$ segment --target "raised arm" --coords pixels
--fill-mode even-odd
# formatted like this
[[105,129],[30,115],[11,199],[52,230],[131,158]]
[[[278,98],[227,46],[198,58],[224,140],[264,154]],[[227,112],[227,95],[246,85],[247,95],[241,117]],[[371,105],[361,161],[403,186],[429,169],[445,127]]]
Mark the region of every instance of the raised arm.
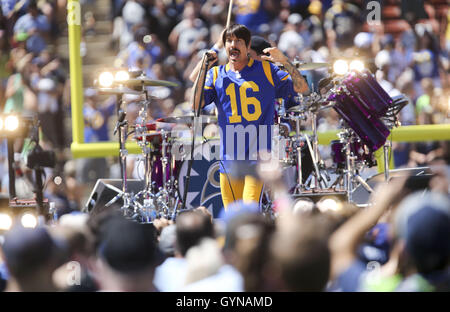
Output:
[[297,69],[288,59],[283,53],[282,51],[275,47],[267,48],[262,51],[265,53],[269,53],[269,56],[263,55],[262,54],[261,59],[272,62],[276,63],[280,63],[284,66],[285,70],[289,73],[292,79],[294,87],[294,91],[298,93],[307,93],[309,90],[306,80],[304,78]]
[[359,212],[334,232],[330,238],[329,243],[329,247],[332,255],[331,268],[331,278],[335,278],[349,267],[356,257],[356,251],[359,244],[362,240],[366,232],[376,225],[382,215],[387,211],[389,207],[394,206],[405,196],[404,187],[407,177],[401,177],[388,184],[381,184],[371,196],[370,201],[373,205]]
[[[201,58],[190,75],[189,74],[189,79],[193,82],[197,81],[196,80],[201,67],[203,58]],[[210,54],[210,59],[209,63],[208,70],[217,62],[218,58],[217,54],[214,50],[210,50],[207,52],[209,56]]]
[[[206,56],[204,56],[199,62],[196,67],[197,71],[197,73],[194,80],[195,80],[192,93],[190,103],[196,112],[198,108],[198,104],[201,103],[201,107],[205,106],[204,105],[204,97],[201,98],[202,90],[204,87],[206,79],[206,73],[200,72],[202,68],[203,60]],[[204,68],[204,70],[208,71],[211,66],[208,66],[208,69]]]
[[[217,52],[218,50],[223,49],[222,34],[217,40],[213,48],[207,52],[210,57],[209,66],[208,70],[218,61],[218,57]],[[202,59],[200,59],[200,60],[197,64],[192,72],[189,76],[189,79],[193,82],[195,81],[197,77],[201,67]],[[216,50],[213,49],[218,49]]]

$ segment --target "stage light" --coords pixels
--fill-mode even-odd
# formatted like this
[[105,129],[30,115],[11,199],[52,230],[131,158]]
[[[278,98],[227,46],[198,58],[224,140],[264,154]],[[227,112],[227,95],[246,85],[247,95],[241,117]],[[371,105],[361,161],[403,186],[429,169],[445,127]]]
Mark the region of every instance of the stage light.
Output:
[[3,130],[3,120],[4,119],[0,118],[0,131]]
[[17,116],[11,115],[6,117],[4,125],[5,129],[6,130],[12,132],[16,130],[19,126],[19,120]]
[[24,213],[21,218],[21,223],[23,227],[28,228],[35,228],[37,225],[37,218],[34,214],[30,213]]
[[116,73],[114,78],[116,82],[122,82],[126,81],[130,79],[130,76],[128,72],[124,70],[120,70],[117,72]]
[[99,76],[99,82],[100,86],[104,88],[108,88],[112,86],[114,81],[114,77],[112,73],[110,72],[102,72]]
[[6,213],[0,213],[0,230],[8,231],[11,227],[13,222],[11,216]]
[[314,203],[311,199],[305,198],[300,198],[295,202],[293,210],[294,214],[309,213],[313,211],[314,207]]
[[363,71],[365,67],[364,63],[360,60],[354,60],[350,62],[350,70],[352,70],[356,71],[361,72]]
[[333,65],[333,69],[336,74],[339,75],[344,75],[348,72],[349,68],[347,61],[343,60],[336,60]]
[[317,202],[317,206],[321,212],[332,211],[338,211],[340,208],[340,202],[337,198],[331,197],[324,197]]

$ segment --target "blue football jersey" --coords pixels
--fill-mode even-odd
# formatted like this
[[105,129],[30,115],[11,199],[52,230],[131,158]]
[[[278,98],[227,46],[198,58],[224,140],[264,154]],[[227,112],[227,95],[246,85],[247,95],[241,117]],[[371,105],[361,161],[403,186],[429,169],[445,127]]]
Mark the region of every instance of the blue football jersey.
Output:
[[264,150],[271,151],[272,127],[274,123],[275,109],[274,104],[276,98],[286,98],[287,95],[292,96],[293,88],[291,79],[288,73],[280,70],[276,65],[266,61],[262,62],[250,59],[247,65],[239,73],[231,71],[228,64],[214,67],[209,70],[206,80],[204,90],[205,104],[215,103],[217,107],[221,141],[220,152],[226,171],[220,166],[221,173],[226,173],[230,167],[232,161],[248,161],[256,163],[258,153]]

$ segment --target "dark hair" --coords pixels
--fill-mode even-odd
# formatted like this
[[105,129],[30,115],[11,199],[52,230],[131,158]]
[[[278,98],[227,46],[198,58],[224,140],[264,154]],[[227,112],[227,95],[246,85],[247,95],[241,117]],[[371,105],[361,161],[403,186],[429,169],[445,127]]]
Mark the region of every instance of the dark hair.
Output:
[[25,228],[21,226],[14,226],[5,236],[5,241],[2,247],[4,258],[10,274],[17,278],[22,278],[36,273],[50,263],[55,260],[56,252],[56,245],[46,229],[42,227],[34,228],[36,229]]
[[[269,243],[275,228],[274,222],[261,214],[251,213],[243,213],[233,218],[227,226],[226,232],[225,251],[234,253],[234,259],[233,264],[240,272],[244,280],[244,287],[245,291],[265,291],[264,278],[264,272],[265,266],[269,253]],[[251,236],[247,236],[250,232]],[[242,235],[243,232],[247,234]]]
[[28,4],[28,5],[27,9],[29,10],[33,9],[37,10],[38,8],[37,4],[37,0],[30,0]]
[[251,39],[251,49],[255,51],[257,55],[268,55],[268,54],[263,52],[264,49],[272,47],[271,46],[271,45],[267,40],[262,37],[258,36],[252,36]]
[[107,262],[109,266],[115,270],[126,274],[139,272],[157,266],[160,254],[158,252],[156,231],[152,224],[141,224],[128,220],[121,216],[112,216],[106,223],[101,234],[101,238],[100,245],[98,249],[99,256]]
[[200,242],[202,238],[207,237],[213,237],[213,226],[210,218],[201,212],[197,211],[187,211],[179,214],[177,218],[176,225],[176,248],[181,254],[184,257],[190,248],[196,245]]
[[[271,243],[271,256],[272,260],[279,267],[281,279],[286,286],[288,291],[323,291],[328,280],[330,272],[331,254],[328,247],[326,230],[320,224],[320,218],[312,217],[297,217],[296,226],[291,225],[290,228],[278,230]],[[285,240],[287,236],[290,240]]]
[[251,39],[251,33],[249,29],[245,26],[240,24],[234,24],[230,26],[223,32],[222,39],[224,46],[226,42],[226,38],[234,36],[245,41],[247,47],[248,46],[249,46]]

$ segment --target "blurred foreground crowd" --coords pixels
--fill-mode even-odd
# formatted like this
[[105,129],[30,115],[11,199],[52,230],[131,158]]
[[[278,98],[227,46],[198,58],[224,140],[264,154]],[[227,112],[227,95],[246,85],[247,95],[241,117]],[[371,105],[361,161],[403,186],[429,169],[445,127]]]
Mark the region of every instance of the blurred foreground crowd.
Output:
[[34,228],[25,228],[19,223],[2,236],[0,274],[1,289],[8,291],[174,291],[192,292],[231,291],[381,291],[385,292],[450,291],[450,202],[448,194],[449,182],[442,168],[436,167],[435,175],[430,179],[428,191],[413,192],[408,177],[392,179],[389,184],[379,184],[367,208],[362,208],[346,203],[333,205],[302,199],[293,202],[287,192],[274,165],[261,171],[267,177],[265,181],[274,191],[275,216],[271,217],[261,214],[256,203],[235,202],[215,220],[205,207],[184,211],[174,220],[158,219],[151,224],[141,224],[122,218],[117,208],[89,215],[76,212],[64,214],[52,223]]
[[[381,22],[373,22],[372,7],[368,8],[368,1],[312,0],[255,0],[251,1],[237,0],[234,4],[232,21],[247,25],[254,35],[259,35],[281,49],[293,61],[333,63],[337,58],[361,59],[391,97],[403,92],[411,101],[400,113],[399,119],[402,125],[449,123],[450,102],[449,89],[450,12],[446,1],[411,1],[393,0],[379,1]],[[3,112],[36,113],[42,126],[41,145],[56,152],[57,163],[55,169],[46,169],[49,195],[78,209],[98,178],[120,178],[117,158],[72,159],[69,148],[71,143],[70,86],[68,71],[68,60],[59,56],[58,44],[67,34],[66,1],[6,0],[1,2],[2,14],[0,18],[1,69],[0,102]],[[109,2],[110,12],[107,17],[110,27],[110,48],[117,55],[113,66],[143,71],[149,78],[173,81],[180,85],[176,88],[156,87],[150,88],[152,99],[148,114],[150,120],[175,115],[191,114],[190,97],[192,85],[188,77],[204,52],[211,48],[220,36],[226,22],[229,1],[215,0],[178,1],[174,0],[114,0]],[[95,77],[86,77],[83,110],[85,122],[84,137],[86,143],[117,140],[112,133],[116,119],[116,97],[100,95],[92,86]],[[427,142],[409,143],[393,142],[395,168],[425,166],[435,159],[448,158],[448,142]],[[101,52],[87,49],[88,38],[96,38],[99,21],[98,7],[106,4],[98,0],[81,0],[82,48],[83,63]],[[339,116],[332,108],[318,113],[318,131],[334,130],[339,127]],[[135,125],[142,97],[127,95],[125,99],[129,124]],[[329,75],[326,69],[302,72],[307,78],[311,89],[315,91],[320,79]],[[2,165],[0,169],[2,193],[8,193],[6,153],[6,143],[0,151]],[[28,169],[17,162],[17,173],[25,186],[29,184],[26,178]],[[133,178],[140,178],[136,171],[137,162],[131,158],[127,174]],[[320,146],[321,156],[331,165],[330,146]],[[52,185],[51,179],[56,176],[64,177],[60,185]],[[220,51],[220,64],[226,62],[226,53]],[[21,145],[16,143],[15,152],[21,153]],[[309,129],[311,124],[308,120],[301,127]]]
[[[381,188],[372,196],[380,201],[361,211],[348,203],[335,210],[322,209],[309,201],[291,202],[282,189],[276,198],[278,216],[275,221],[257,213],[254,204],[237,203],[219,220],[213,220],[203,208],[180,214],[174,224],[166,220],[158,220],[152,225],[138,225],[113,214],[86,215],[79,213],[84,197],[98,178],[120,178],[117,159],[89,159],[73,160],[67,151],[71,141],[70,126],[70,92],[67,60],[58,57],[58,42],[66,33],[66,1],[2,0],[0,22],[0,103],[3,113],[37,113],[42,127],[42,146],[57,152],[57,167],[47,171],[44,197],[56,203],[59,210],[57,223],[32,229],[15,227],[5,235],[2,244],[1,288],[12,290],[147,290],[238,291],[279,290],[408,291],[449,290],[448,264],[450,251],[448,184],[444,174],[439,174],[430,181],[432,192],[403,198],[406,189],[400,180],[389,187]],[[267,0],[235,0],[232,21],[243,24],[281,50],[292,60],[331,63],[339,57],[361,58],[390,96],[404,93],[411,101],[399,115],[402,125],[449,123],[450,97],[449,81],[450,15],[446,1],[381,1],[382,23],[368,24],[367,1]],[[143,71],[150,78],[178,82],[178,88],[152,87],[151,119],[192,113],[189,101],[192,84],[188,78],[198,60],[217,41],[226,23],[228,0],[177,1],[173,0],[113,0],[110,5],[111,47],[117,55],[114,66]],[[114,140],[115,97],[100,96],[94,88],[86,88],[84,95],[85,143]],[[394,143],[395,167],[415,167],[439,163],[449,165],[449,142]],[[95,0],[82,2],[83,39],[96,36]],[[18,197],[33,198],[31,173],[19,164],[16,169]],[[330,109],[319,114],[319,132],[339,128],[339,116]],[[0,169],[2,193],[9,190],[5,143],[0,152],[3,165]],[[327,70],[303,71],[314,91],[320,79],[327,76]],[[139,97],[126,97],[130,123],[136,122]],[[330,155],[329,147],[321,147],[322,156]],[[133,165],[130,161],[130,177],[136,177]],[[83,57],[102,52],[86,50]],[[223,51],[219,54],[222,65],[227,57]],[[64,177],[56,184],[54,176]],[[93,81],[84,81],[85,86],[91,86]]]

